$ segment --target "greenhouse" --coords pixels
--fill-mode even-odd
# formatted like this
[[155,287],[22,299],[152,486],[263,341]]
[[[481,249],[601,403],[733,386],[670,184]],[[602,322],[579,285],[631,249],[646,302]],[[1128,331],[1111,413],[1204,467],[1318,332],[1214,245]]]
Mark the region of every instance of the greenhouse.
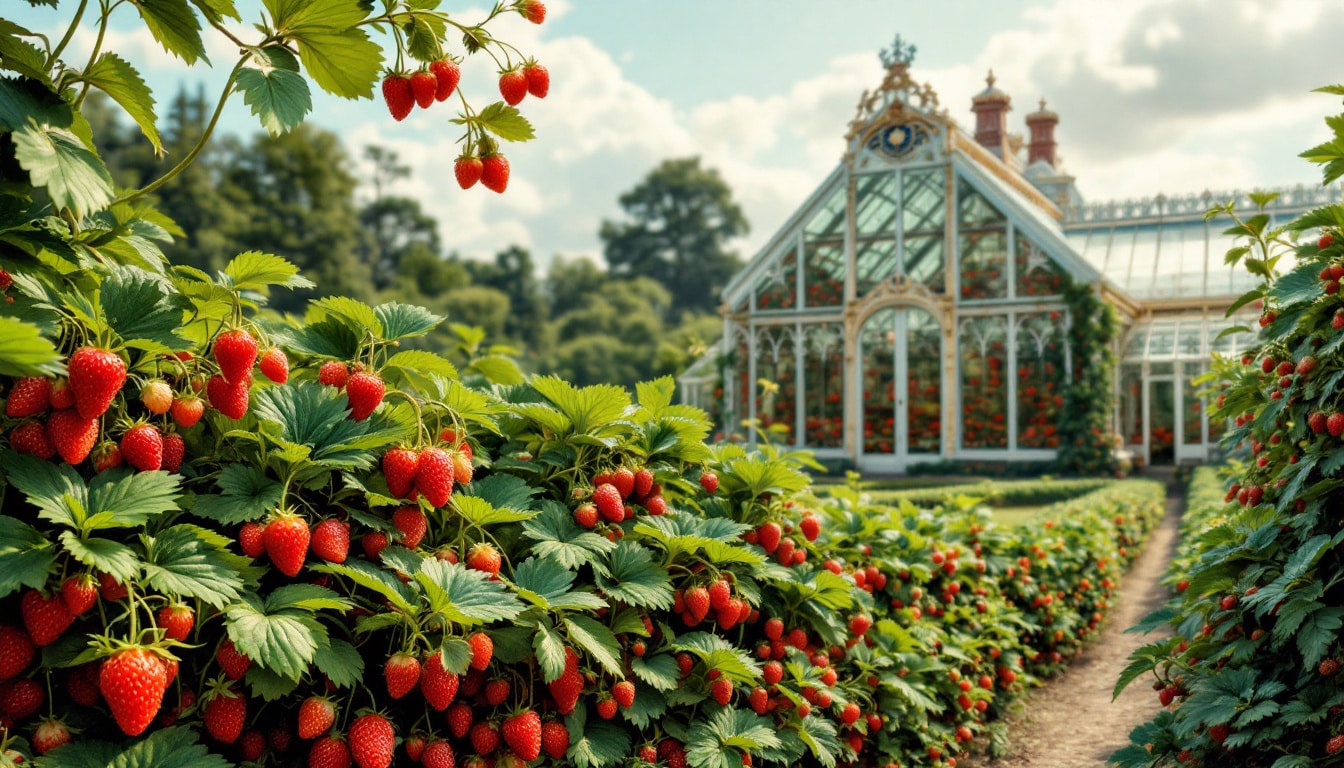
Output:
[[[1248,339],[1225,330],[1238,324],[1225,311],[1254,284],[1245,271],[1226,265],[1229,219],[1205,220],[1207,209],[1234,200],[1237,211],[1253,215],[1257,207],[1246,193],[1221,193],[1085,204],[1071,177],[1058,167],[1054,132],[1060,118],[1043,103],[1026,117],[1027,137],[1008,132],[1011,99],[988,76],[985,90],[973,98],[974,131],[962,129],[939,104],[936,92],[909,77],[913,48],[898,42],[882,56],[888,71],[879,88],[863,94],[839,165],[723,291],[724,332],[719,346],[679,377],[684,399],[713,411],[725,430],[751,442],[761,438],[753,422],[779,443],[812,449],[821,459],[845,460],[866,472],[904,472],[914,463],[946,460],[1019,461],[1052,459],[1059,444],[1055,426],[1073,364],[1064,340],[1073,319],[1062,296],[1065,285],[1087,284],[1119,314],[1112,433],[1143,464],[1206,460],[1215,452],[1222,427],[1207,417],[1207,394],[1199,381],[1213,353],[1230,354]],[[1279,224],[1339,196],[1337,190],[1281,190],[1265,210]]]

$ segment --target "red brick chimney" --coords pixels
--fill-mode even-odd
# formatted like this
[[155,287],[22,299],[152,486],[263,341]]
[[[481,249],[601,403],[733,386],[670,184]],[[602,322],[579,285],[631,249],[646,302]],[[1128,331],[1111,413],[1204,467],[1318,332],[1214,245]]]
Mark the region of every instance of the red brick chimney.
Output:
[[1028,146],[1028,166],[1039,160],[1043,160],[1053,168],[1056,164],[1056,155],[1057,143],[1054,136],[1054,131],[1059,121],[1058,114],[1047,109],[1045,99],[1041,98],[1039,110],[1028,115],[1026,119],[1030,134],[1030,142]]
[[1007,125],[1007,112],[1011,109],[1009,96],[1001,90],[995,87],[995,78],[991,69],[986,78],[987,88],[973,98],[973,111],[976,115],[975,140],[999,157],[1005,159],[1009,156]]

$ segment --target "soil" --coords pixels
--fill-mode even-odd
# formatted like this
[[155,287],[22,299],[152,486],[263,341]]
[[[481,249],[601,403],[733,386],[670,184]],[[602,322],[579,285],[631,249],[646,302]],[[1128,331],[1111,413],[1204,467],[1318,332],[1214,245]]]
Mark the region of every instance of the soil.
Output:
[[1183,499],[1173,484],[1168,491],[1165,517],[1122,582],[1111,618],[1097,641],[1063,673],[1032,693],[1021,716],[1009,725],[1008,754],[995,759],[979,756],[957,762],[960,768],[1102,768],[1114,752],[1128,744],[1131,729],[1152,718],[1160,709],[1157,697],[1141,677],[1112,702],[1112,690],[1134,649],[1160,638],[1160,630],[1150,635],[1124,634],[1124,630],[1164,604],[1169,590],[1160,584],[1178,540]]

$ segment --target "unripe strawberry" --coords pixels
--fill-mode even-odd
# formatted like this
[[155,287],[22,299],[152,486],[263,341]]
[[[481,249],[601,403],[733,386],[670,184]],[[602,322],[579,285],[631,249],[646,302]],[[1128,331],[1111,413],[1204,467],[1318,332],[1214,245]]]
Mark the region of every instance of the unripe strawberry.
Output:
[[161,415],[169,411],[173,402],[173,391],[167,383],[159,379],[155,379],[147,382],[142,388],[140,394],[140,399],[146,410],[155,415]]

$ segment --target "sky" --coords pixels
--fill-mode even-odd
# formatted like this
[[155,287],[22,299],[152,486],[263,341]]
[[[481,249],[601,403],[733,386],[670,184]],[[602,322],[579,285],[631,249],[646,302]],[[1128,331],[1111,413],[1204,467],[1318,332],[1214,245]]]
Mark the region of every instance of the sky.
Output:
[[[548,67],[553,85],[546,100],[527,98],[519,107],[536,128],[537,140],[504,148],[513,170],[507,193],[457,189],[451,170],[459,131],[446,104],[415,112],[402,123],[393,122],[381,103],[316,95],[309,120],[342,136],[357,175],[368,176],[359,155],[368,143],[390,147],[414,170],[392,192],[415,198],[438,220],[445,248],[469,258],[487,258],[515,243],[530,249],[543,268],[555,257],[601,256],[600,223],[623,217],[617,200],[663,159],[696,155],[723,175],[752,227],[734,246],[745,259],[753,255],[834,168],[845,149],[842,137],[862,93],[882,83],[878,53],[898,35],[918,48],[910,74],[938,91],[941,104],[964,128],[973,126],[970,104],[990,68],[1013,101],[1009,130],[1025,132],[1023,120],[1043,96],[1059,115],[1059,158],[1087,201],[1319,183],[1318,171],[1296,155],[1329,136],[1321,118],[1341,111],[1337,98],[1309,91],[1344,78],[1344,3],[1333,0],[949,0],[936,3],[907,0],[675,0],[549,0],[547,21],[538,27],[511,15],[492,24],[493,31]],[[108,42],[140,68],[163,106],[183,86],[216,94],[237,51],[215,34],[207,43],[215,66],[189,69],[157,47],[128,3],[117,11]],[[51,34],[72,12],[72,0],[55,10],[4,0],[0,16]],[[463,86],[476,106],[498,99],[494,64],[477,55],[465,61]],[[240,98],[233,99],[220,126],[241,135],[260,130]],[[445,0],[440,9],[470,21],[485,15],[481,4]],[[92,45],[95,29],[87,23],[69,46],[76,59]],[[256,18],[258,0],[238,0],[246,21]]]

